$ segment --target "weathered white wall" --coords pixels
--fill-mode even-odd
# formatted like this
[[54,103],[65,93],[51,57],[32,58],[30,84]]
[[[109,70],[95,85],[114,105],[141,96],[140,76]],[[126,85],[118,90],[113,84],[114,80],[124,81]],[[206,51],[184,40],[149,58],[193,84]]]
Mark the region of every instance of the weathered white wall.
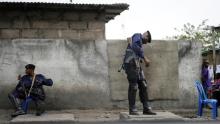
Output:
[[[153,41],[152,43],[144,46],[145,55],[151,60],[150,67],[146,68],[144,66],[144,70],[148,83],[148,87],[149,99],[152,100],[150,103],[154,108],[162,109],[171,108],[184,108],[182,107],[191,108],[196,105],[197,99],[196,94],[198,93],[195,91],[194,82],[195,80],[200,79],[201,55],[201,43],[196,42],[182,41]],[[109,68],[111,97],[112,101],[113,100],[118,104],[114,106],[120,107],[124,106],[127,102],[127,96],[128,82],[125,75],[122,73],[117,73],[117,69],[120,67],[125,49],[127,45],[127,42],[118,40],[119,41],[108,41]],[[136,102],[140,105],[138,106],[141,107],[140,102]]]
[[[7,94],[14,88],[17,83],[16,79],[18,74],[24,74],[24,66],[29,63],[32,63],[36,65],[36,72],[41,73],[54,80],[54,85],[51,87],[45,87],[47,98],[46,102],[48,105],[47,107],[52,109],[75,108],[114,108],[118,107],[122,108],[126,108],[128,104],[127,97],[127,93],[128,83],[125,75],[117,72],[121,64],[123,56],[127,43],[125,40],[103,41],[82,41],[74,40],[52,39],[16,39],[14,40],[0,40],[0,108],[9,108],[10,106]],[[149,96],[152,101],[150,103],[153,108],[163,109],[170,108],[193,108],[196,104],[197,100],[194,82],[196,79],[200,79],[201,53],[201,44],[197,42],[175,41],[154,41],[150,44],[147,44],[144,48],[146,54],[152,62],[150,67],[144,69],[148,82],[148,88]],[[140,102],[136,103],[141,107]]]
[[[154,41],[150,44],[148,44],[144,46],[145,55],[151,60],[151,62],[150,66],[146,68],[143,63],[142,66],[143,70],[144,69],[146,77],[148,81],[149,98],[153,100],[174,99],[178,99],[178,94],[175,93],[178,92],[179,88],[178,81],[178,47],[177,42],[155,41]],[[109,65],[110,66],[109,70],[111,86],[112,94],[112,99],[115,100],[126,100],[127,98],[127,91],[128,83],[126,77],[127,76],[122,74],[124,73],[117,73],[117,70],[122,62],[123,56],[125,52],[125,50],[127,46],[127,42],[125,41],[110,41],[109,40],[108,45]]]
[[47,40],[43,40],[19,39],[17,40],[7,40],[5,41],[1,40],[0,45],[0,93],[1,91],[0,107],[2,108],[8,105],[7,93],[15,87],[17,83],[16,79],[18,74],[24,74],[24,66],[29,63],[32,63],[36,65],[36,72],[44,74],[49,77],[53,79],[54,83],[53,87],[46,87],[47,98],[48,108],[75,108],[98,107],[96,106],[104,107],[108,106],[109,102],[109,96],[110,94],[108,80],[108,71],[107,44],[105,41],[85,41],[63,40],[53,40],[55,39]]
[[144,69],[146,77],[149,82],[148,84],[149,90],[149,98],[152,100],[177,100],[178,98],[179,86],[177,82],[178,82],[178,44],[176,41],[152,41],[152,43],[145,45],[144,49],[145,53],[145,54],[151,61],[151,63],[149,67]]
[[201,73],[202,55],[201,51],[202,45],[200,42],[184,41],[180,41],[178,45],[179,57],[179,85],[180,89],[179,98],[179,106],[181,106],[184,108],[189,108],[193,106],[193,105],[196,106],[197,100],[197,95],[198,93],[196,89],[194,84],[195,82],[195,80],[200,80]]

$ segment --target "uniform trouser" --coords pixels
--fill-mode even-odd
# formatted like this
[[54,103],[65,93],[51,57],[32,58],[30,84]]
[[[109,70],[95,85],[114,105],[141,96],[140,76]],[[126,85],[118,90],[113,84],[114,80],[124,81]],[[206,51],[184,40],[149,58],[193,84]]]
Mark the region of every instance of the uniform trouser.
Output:
[[[10,101],[15,109],[15,110],[19,110],[23,108],[22,107],[21,102],[25,99],[23,97],[19,97],[15,91],[14,91],[8,95]],[[38,111],[44,111],[45,107],[45,104],[43,100],[37,99],[33,99],[36,107],[37,112]]]
[[137,89],[139,89],[139,93],[140,101],[142,102],[143,106],[144,109],[148,109],[149,108],[148,103],[148,99],[147,88],[145,82],[141,81],[139,81],[129,80],[128,96],[129,104],[129,109],[131,110],[137,108],[135,107],[136,97]]
[[19,97],[17,92],[15,91],[14,91],[10,93],[9,92],[8,97],[9,99],[16,111],[17,110],[21,110],[22,108],[21,102],[25,99],[21,98],[23,97]]
[[147,85],[145,81],[139,79],[140,75],[139,71],[141,71],[137,69],[131,65],[127,64],[129,65],[125,65],[125,69],[127,76],[128,81],[129,83],[128,94],[129,106],[129,110],[131,111],[137,108],[135,106],[136,98],[136,94],[138,89],[139,89],[139,93],[140,101],[142,102],[144,110],[145,109],[149,109],[148,102],[148,100]]

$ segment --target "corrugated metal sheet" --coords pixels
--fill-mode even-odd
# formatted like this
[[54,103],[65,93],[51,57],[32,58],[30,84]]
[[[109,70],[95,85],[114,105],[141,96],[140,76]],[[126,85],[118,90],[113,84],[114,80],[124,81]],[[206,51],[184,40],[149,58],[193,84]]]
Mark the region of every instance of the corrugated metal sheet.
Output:
[[[125,0],[19,0],[21,1],[17,0],[0,0],[0,2],[9,2],[18,3],[22,2],[27,3],[55,3],[70,4],[109,4],[122,3],[126,3]],[[73,2],[70,2],[71,1]]]
[[87,3],[71,2],[73,3],[69,2],[65,2],[67,3],[61,2],[26,2],[10,1],[0,1],[0,7],[15,7],[24,6],[29,7],[27,6],[33,7],[42,6],[50,8],[50,6],[54,6],[59,8],[61,7],[65,7],[63,8],[68,7],[66,8],[71,7],[76,8],[80,7],[84,7],[89,8],[87,7],[94,8],[99,7],[119,9],[128,9],[128,7],[129,5],[125,3],[121,3],[107,4],[97,4]]
[[25,8],[23,7],[28,8],[55,8],[59,9],[57,8],[70,9],[117,9],[124,10],[128,9],[129,5],[124,3],[110,4],[82,4],[76,3],[78,4],[72,3],[55,3],[39,2],[0,2],[0,8]]
[[0,9],[6,9],[4,10],[13,9],[28,9],[26,10],[35,9],[48,9],[65,10],[93,10],[99,12],[105,12],[105,17],[107,22],[108,21],[112,19],[117,15],[118,15],[123,11],[128,9],[129,5],[125,3],[107,4],[97,4],[79,3],[61,3],[43,2],[20,2],[14,1],[16,2],[7,1],[9,2],[4,2],[0,1]]

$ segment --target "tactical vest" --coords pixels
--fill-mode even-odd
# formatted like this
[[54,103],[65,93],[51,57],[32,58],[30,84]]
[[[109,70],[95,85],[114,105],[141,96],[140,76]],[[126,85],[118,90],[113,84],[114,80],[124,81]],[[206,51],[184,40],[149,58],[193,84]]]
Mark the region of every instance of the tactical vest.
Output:
[[125,52],[124,60],[124,64],[130,64],[134,63],[136,67],[140,67],[140,65],[139,60],[140,62],[139,58],[132,49],[133,48],[130,48],[128,47]]

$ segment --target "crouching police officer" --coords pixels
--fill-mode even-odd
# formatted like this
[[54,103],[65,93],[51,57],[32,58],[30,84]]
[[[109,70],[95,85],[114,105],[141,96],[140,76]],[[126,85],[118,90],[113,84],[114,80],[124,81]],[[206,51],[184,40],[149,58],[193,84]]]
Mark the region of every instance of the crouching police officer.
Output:
[[141,101],[143,105],[143,114],[156,115],[156,113],[152,112],[150,108],[149,109],[148,101],[147,86],[143,71],[140,65],[140,61],[144,61],[146,67],[148,67],[150,62],[144,55],[143,49],[142,46],[144,44],[150,43],[151,41],[151,35],[149,31],[146,31],[146,32],[142,34],[138,33],[134,34],[129,40],[128,38],[129,43],[127,47],[123,64],[123,67],[127,75],[127,77],[129,84],[128,92],[129,108],[129,114],[134,115],[138,115],[138,112],[135,105],[137,88],[138,90],[139,88],[139,96]]
[[12,103],[16,110],[11,116],[13,117],[17,117],[15,116],[26,114],[22,108],[21,102],[27,98],[27,96],[30,96],[34,102],[36,107],[36,115],[39,116],[44,112],[44,107],[45,93],[43,87],[43,85],[50,86],[52,86],[53,82],[51,79],[47,79],[41,74],[36,74],[34,73],[35,67],[35,65],[31,64],[29,64],[24,67],[26,68],[25,73],[27,74],[21,77],[19,74],[18,79],[19,81],[16,87],[8,96],[11,103]]

